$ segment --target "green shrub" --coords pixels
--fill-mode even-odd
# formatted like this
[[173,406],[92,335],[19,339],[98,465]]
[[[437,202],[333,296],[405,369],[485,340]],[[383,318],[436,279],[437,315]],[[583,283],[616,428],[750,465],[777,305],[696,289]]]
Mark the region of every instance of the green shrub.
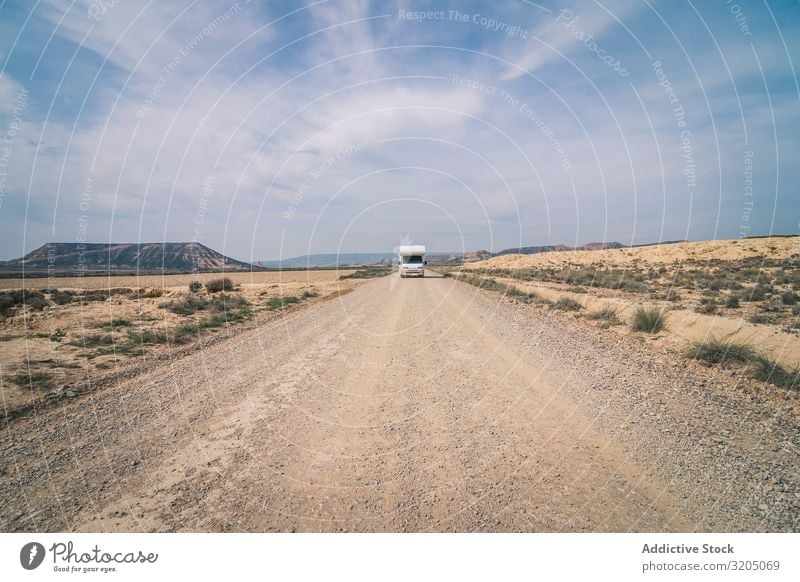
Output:
[[189,290],[191,293],[195,293],[201,290],[203,287],[202,283],[199,281],[195,280],[195,281],[190,282],[188,286]]
[[214,293],[233,290],[234,286],[233,282],[230,278],[224,277],[223,278],[213,279],[205,283],[206,290],[210,293]]
[[212,329],[243,320],[249,317],[251,313],[247,308],[242,308],[235,310],[214,312],[210,317],[204,318],[196,322],[180,326],[174,330],[173,339],[176,343],[183,343],[191,341],[192,337],[207,329]]
[[745,344],[733,342],[726,342],[713,337],[707,340],[695,342],[687,349],[686,353],[687,357],[703,361],[710,364],[718,364],[728,362],[733,362],[743,364],[751,363],[757,356],[756,350]]
[[694,310],[699,313],[710,314],[716,313],[717,309],[717,304],[713,301],[702,303]]
[[495,278],[489,277],[485,277],[480,279],[478,286],[486,290],[495,291],[505,294],[514,295],[520,295],[521,293],[516,287],[507,285],[501,282],[498,282]]
[[57,328],[50,334],[49,338],[50,340],[55,342],[59,342],[67,335],[65,331],[64,332],[61,328]]
[[739,297],[735,295],[730,296],[726,297],[724,304],[726,308],[740,308],[740,302]]
[[303,299],[307,299],[317,297],[320,295],[315,291],[311,290],[304,290],[302,295]]
[[109,333],[104,334],[87,334],[70,342],[71,345],[88,348],[92,348],[100,346],[106,346],[115,344],[115,339],[113,335]]
[[12,290],[0,292],[0,315],[7,317],[11,315],[15,309],[23,305],[27,306],[33,310],[43,310],[49,303],[42,292],[38,291],[30,291],[29,290]]
[[118,342],[111,348],[101,349],[99,353],[115,353],[130,356],[141,355],[145,352],[147,347],[165,343],[178,344],[184,344],[192,341],[202,330],[220,327],[228,323],[239,321],[247,318],[251,315],[247,301],[240,297],[223,294],[215,297],[210,301],[206,301],[205,305],[211,312],[210,316],[193,322],[167,329],[128,329],[126,339]]
[[588,268],[584,269],[567,267],[562,272],[562,279],[565,284],[581,285],[588,286],[599,285],[598,280],[598,272],[594,269]]
[[770,289],[762,285],[758,285],[746,291],[745,292],[745,299],[752,302],[763,301],[767,296]]
[[0,292],[0,313],[6,316],[12,312],[14,307],[26,305],[35,310],[42,310],[48,303],[44,296],[44,294],[38,291],[14,290]]
[[[513,285],[509,285],[498,281],[492,277],[478,276],[462,272],[456,275],[457,280],[479,287],[485,290],[498,292],[520,300],[525,303],[550,304],[550,301],[542,297],[538,294],[532,291],[524,291]],[[496,273],[502,275],[506,273]],[[511,274],[517,274],[516,272]]]
[[240,295],[233,295],[224,293],[220,295],[213,297],[210,303],[210,309],[214,312],[224,312],[249,307],[249,303],[245,298]]
[[160,308],[164,308],[178,315],[184,316],[193,314],[200,310],[206,309],[210,303],[208,299],[202,296],[194,295],[189,295],[184,298],[163,303],[159,305]]
[[781,295],[781,300],[784,305],[793,305],[796,303],[797,297],[794,292],[788,291]]
[[755,361],[752,367],[751,372],[752,377],[758,380],[766,382],[785,389],[797,389],[800,385],[800,366],[791,371],[787,370],[775,361],[765,356],[759,356]]
[[581,304],[575,300],[571,298],[562,296],[552,305],[552,309],[567,311],[578,311],[583,308]]
[[663,295],[663,299],[667,301],[674,302],[680,301],[681,297],[675,289],[669,288]]
[[762,354],[747,344],[734,342],[727,342],[714,338],[708,340],[694,343],[685,351],[685,355],[690,358],[702,361],[708,364],[736,364],[745,366],[750,377],[785,389],[796,389],[800,384],[800,366],[791,371],[789,371],[774,360]]
[[197,323],[181,325],[173,329],[172,336],[174,343],[179,344],[188,343],[196,339],[204,328],[200,326],[198,321]]
[[609,327],[613,325],[619,325],[623,323],[619,318],[616,310],[612,307],[606,307],[597,311],[589,313],[585,316],[589,319],[599,321],[602,327]]
[[648,275],[635,269],[617,269],[599,270],[592,268],[580,268],[566,267],[558,274],[554,276],[548,274],[543,278],[551,280],[560,280],[567,284],[591,287],[598,287],[637,292],[647,292],[647,286],[644,280]]
[[668,316],[667,313],[657,306],[648,307],[640,306],[635,309],[631,323],[631,328],[635,331],[641,331],[651,333],[657,333],[665,328],[666,321]]
[[509,296],[517,298],[522,298],[526,297],[530,294],[520,289],[514,285],[507,285],[500,283],[497,284],[504,286],[504,292]]
[[519,299],[524,303],[534,304],[549,305],[553,303],[551,301],[543,297],[534,291],[530,291],[519,295]]
[[145,329],[129,329],[127,332],[127,339],[135,344],[159,344],[169,342],[169,334],[166,332],[161,330]]
[[709,282],[708,288],[713,291],[717,292],[721,290],[722,288],[726,286],[726,280],[721,278],[715,278]]
[[48,302],[42,295],[39,295],[28,298],[26,296],[25,305],[32,309],[40,311],[50,304]]
[[51,298],[55,304],[59,305],[63,305],[68,303],[71,301],[74,294],[70,291],[54,289],[51,294]]
[[293,296],[284,296],[282,297],[277,297],[269,298],[266,303],[266,308],[269,310],[278,310],[287,307],[292,304],[298,303],[300,302],[300,298]]
[[753,314],[748,318],[748,322],[754,324],[774,324],[775,320],[774,316],[766,313],[761,313],[759,314]]
[[784,326],[783,325],[783,330],[787,333],[800,333],[800,319],[796,319],[795,321],[791,321]]
[[89,302],[104,301],[108,299],[110,295],[105,291],[93,290],[79,295],[79,299],[83,302]]
[[22,303],[23,292],[20,290],[10,290],[8,291],[0,291],[0,307],[4,308],[14,306]]
[[25,371],[20,371],[11,376],[9,380],[15,384],[23,388],[27,387],[33,389],[49,390],[55,387],[55,380],[53,376],[44,371],[38,370],[29,370]]

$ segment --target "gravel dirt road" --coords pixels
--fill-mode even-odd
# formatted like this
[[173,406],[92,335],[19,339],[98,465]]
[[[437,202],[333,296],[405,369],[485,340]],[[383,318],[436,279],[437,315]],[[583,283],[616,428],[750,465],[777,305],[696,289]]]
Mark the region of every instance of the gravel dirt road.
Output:
[[744,394],[733,379],[654,351],[640,338],[621,338],[560,313],[522,304],[434,274],[423,279],[400,280],[396,275],[368,282],[349,294],[287,313],[278,320],[248,323],[235,335],[90,393],[4,424],[0,437],[0,530],[10,531],[798,531],[800,503],[797,415],[777,398]]

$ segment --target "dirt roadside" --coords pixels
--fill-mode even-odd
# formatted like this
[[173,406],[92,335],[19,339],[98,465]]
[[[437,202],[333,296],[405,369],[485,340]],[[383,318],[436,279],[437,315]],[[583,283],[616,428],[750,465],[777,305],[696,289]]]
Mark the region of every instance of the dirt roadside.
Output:
[[663,356],[633,339],[589,328],[560,314],[515,303],[450,279],[399,280],[396,275],[366,283],[350,294],[285,315],[272,323],[158,365],[148,372],[3,426],[0,436],[0,531],[797,531],[800,527],[800,440],[795,413],[767,393],[755,398],[736,390],[735,380]]

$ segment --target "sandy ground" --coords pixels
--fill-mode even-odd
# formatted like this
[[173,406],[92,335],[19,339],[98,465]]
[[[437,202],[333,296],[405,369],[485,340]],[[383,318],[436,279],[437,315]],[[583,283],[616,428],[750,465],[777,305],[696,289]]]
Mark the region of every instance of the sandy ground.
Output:
[[[800,335],[783,331],[777,326],[751,324],[742,318],[716,314],[708,315],[678,308],[669,302],[648,300],[644,301],[621,296],[605,290],[593,290],[589,293],[577,293],[568,291],[558,284],[534,284],[506,278],[496,278],[501,282],[514,286],[525,292],[534,292],[553,302],[562,297],[568,297],[580,303],[585,313],[609,308],[613,309],[624,325],[612,328],[616,333],[628,335],[634,334],[628,325],[636,308],[644,303],[648,305],[658,305],[667,312],[666,330],[649,340],[674,348],[676,357],[691,344],[713,338],[755,346],[765,354],[791,369],[800,364]],[[598,295],[604,292],[607,296]]]
[[800,253],[800,237],[789,237],[724,240],[680,243],[632,248],[591,251],[578,251],[552,252],[529,255],[504,255],[487,260],[465,265],[465,269],[505,268],[562,267],[567,264],[576,265],[602,264],[608,267],[620,266],[637,262],[640,266],[682,263],[690,261],[700,262],[737,260],[755,257],[768,257],[772,259],[785,259]]
[[[481,273],[524,291],[533,291],[552,301],[565,296],[577,301],[584,307],[584,313],[611,307],[625,323],[629,322],[633,311],[641,305],[657,305],[669,313],[667,332],[659,335],[654,341],[672,346],[677,354],[693,343],[714,338],[751,345],[792,370],[800,364],[800,335],[797,328],[797,317],[791,314],[791,306],[783,306],[774,324],[752,324],[747,320],[753,315],[762,312],[762,303],[745,301],[736,309],[720,309],[714,314],[698,313],[695,307],[702,296],[699,291],[670,285],[671,276],[680,272],[704,273],[712,268],[739,265],[738,261],[755,257],[788,263],[800,255],[800,236],[787,237],[707,241],[596,251],[571,251],[542,253],[531,255],[507,255],[464,265],[464,271]],[[508,274],[529,269],[563,269],[567,267],[587,267],[601,271],[612,269],[646,270],[657,265],[666,270],[664,275],[655,275],[662,290],[672,290],[680,295],[680,300],[671,302],[654,298],[652,294],[609,289],[599,287],[585,288],[583,293],[572,292],[573,286],[551,281],[527,281],[509,278]],[[769,282],[776,269],[760,267],[759,283]],[[793,289],[787,285],[776,285],[776,294]],[[630,334],[627,325],[616,329],[617,333]],[[726,295],[720,292],[715,298],[721,303]],[[765,303],[780,303],[779,298],[773,297]],[[493,269],[508,269],[495,276]]]
[[121,288],[157,288],[174,289],[185,288],[190,282],[197,280],[204,282],[224,276],[230,278],[236,285],[249,286],[294,283],[300,285],[310,285],[338,280],[339,276],[351,274],[355,269],[331,269],[325,270],[213,273],[160,275],[122,276],[97,277],[93,276],[82,277],[20,278],[0,278],[0,289],[18,289],[24,287],[28,289],[44,289],[48,288],[94,290]]
[[[188,284],[195,279],[203,282],[220,278],[221,274],[136,276],[36,279],[0,279],[0,287],[10,288],[43,289],[56,285],[59,290],[141,290],[137,293],[115,293],[105,300],[82,303],[75,300],[63,305],[50,305],[40,311],[25,309],[13,316],[0,321],[0,390],[4,410],[14,409],[63,389],[80,391],[101,377],[122,373],[131,364],[138,364],[140,358],[123,355],[112,350],[97,357],[97,349],[85,348],[85,338],[109,333],[109,322],[128,322],[114,327],[117,346],[125,341],[127,330],[165,330],[209,316],[206,312],[181,317],[160,306],[172,301],[180,301],[189,295]],[[358,285],[360,280],[338,280],[339,276],[350,274],[354,270],[320,270],[226,274],[237,286],[233,295],[245,298],[253,311],[261,310],[268,299],[301,296],[304,291],[311,292],[322,298],[331,294],[349,290]],[[48,379],[46,387],[42,382],[34,382],[34,391],[26,380],[22,384],[11,381],[15,374],[27,379],[30,374],[45,374]],[[167,346],[146,347],[151,354],[170,350]],[[198,295],[210,298],[202,289]]]
[[749,393],[733,379],[681,360],[642,340],[595,329],[558,312],[518,303],[447,278],[401,280],[395,275],[368,282],[336,300],[314,303],[185,356],[154,364],[151,369],[106,388],[6,424],[1,432],[0,531],[797,531],[800,526],[797,416],[776,389]]

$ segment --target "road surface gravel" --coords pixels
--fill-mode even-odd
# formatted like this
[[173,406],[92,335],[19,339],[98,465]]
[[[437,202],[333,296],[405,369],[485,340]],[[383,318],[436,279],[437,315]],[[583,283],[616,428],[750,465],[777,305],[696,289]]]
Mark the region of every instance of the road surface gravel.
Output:
[[278,319],[248,322],[229,338],[167,360],[106,387],[5,423],[0,434],[0,530],[5,531],[704,531],[797,531],[800,502],[797,417],[780,399],[745,395],[731,378],[649,349],[647,340],[615,334],[546,308],[527,305],[437,275],[400,280],[396,274],[363,284],[352,293],[289,311]]

